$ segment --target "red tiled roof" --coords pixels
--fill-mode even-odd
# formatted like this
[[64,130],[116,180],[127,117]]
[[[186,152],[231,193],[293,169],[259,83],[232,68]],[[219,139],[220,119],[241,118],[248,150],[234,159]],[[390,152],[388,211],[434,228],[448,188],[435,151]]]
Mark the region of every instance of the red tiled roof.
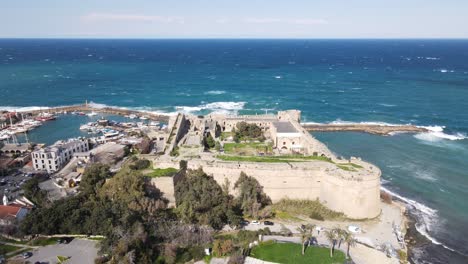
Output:
[[16,217],[17,213],[20,211],[21,207],[14,206],[10,206],[0,205],[0,218],[3,219],[9,217]]

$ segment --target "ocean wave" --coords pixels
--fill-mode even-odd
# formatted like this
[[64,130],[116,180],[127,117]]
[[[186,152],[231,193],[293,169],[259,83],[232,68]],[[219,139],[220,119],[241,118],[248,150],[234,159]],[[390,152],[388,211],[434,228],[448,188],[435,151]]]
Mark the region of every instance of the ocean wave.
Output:
[[419,126],[426,129],[430,132],[416,134],[414,137],[421,140],[432,142],[437,142],[441,140],[449,140],[453,141],[458,140],[462,140],[467,138],[466,134],[460,133],[452,134],[448,134],[444,133],[445,126]]
[[462,253],[444,244],[429,234],[432,230],[433,231],[437,223],[440,223],[437,212],[438,211],[427,206],[414,200],[404,197],[394,192],[383,186],[381,186],[381,189],[406,204],[414,215],[415,215],[416,219],[415,227],[418,232],[429,240],[434,244],[439,245],[453,252],[456,252],[463,255]]
[[210,90],[212,91],[208,91],[203,94],[210,95],[219,95],[227,93],[225,92],[227,91],[219,90]]
[[213,103],[208,103],[197,106],[176,106],[175,109],[182,112],[186,113],[190,113],[199,112],[203,110],[207,110],[213,113],[236,114],[238,111],[243,109],[246,103],[247,102],[211,102]]
[[405,125],[405,124],[396,124],[384,122],[374,121],[364,121],[358,122],[348,121],[344,121],[340,119],[337,119],[337,120],[329,122],[328,124],[343,125],[356,124],[369,125],[388,126],[398,126]]
[[389,107],[394,107],[397,105],[393,104],[381,103],[379,103],[380,106]]
[[29,106],[25,107],[15,106],[0,106],[0,110],[4,111],[13,112],[24,112],[42,110],[46,110],[50,108],[51,107],[37,106]]

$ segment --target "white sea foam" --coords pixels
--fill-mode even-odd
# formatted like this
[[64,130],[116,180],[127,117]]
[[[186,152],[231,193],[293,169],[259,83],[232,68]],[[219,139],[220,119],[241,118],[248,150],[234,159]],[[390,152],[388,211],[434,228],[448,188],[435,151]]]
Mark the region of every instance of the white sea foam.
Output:
[[393,104],[381,103],[379,105],[386,107],[394,107],[397,105]]
[[212,95],[219,95],[227,93],[225,92],[227,91],[219,90],[210,90],[212,91],[208,91],[203,94]]
[[444,133],[444,126],[419,126],[426,129],[430,131],[429,132],[416,134],[414,137],[418,139],[432,142],[436,142],[442,140],[462,140],[467,138],[467,136],[466,135],[461,133],[457,133],[453,135]]
[[388,126],[399,126],[403,124],[395,124],[383,122],[373,121],[366,121],[358,122],[348,121],[344,121],[340,119],[338,119],[336,120],[328,123],[330,124],[343,125],[356,124],[369,125]]
[[0,106],[0,110],[2,110],[12,112],[24,112],[41,110],[45,110],[49,109],[49,107],[39,106],[30,106],[26,107],[12,106]]
[[202,104],[198,106],[176,106],[175,108],[176,110],[181,112],[188,113],[198,112],[203,110],[207,110],[213,113],[217,113],[234,114],[243,109],[246,103],[247,102],[212,102],[214,103],[210,103]]

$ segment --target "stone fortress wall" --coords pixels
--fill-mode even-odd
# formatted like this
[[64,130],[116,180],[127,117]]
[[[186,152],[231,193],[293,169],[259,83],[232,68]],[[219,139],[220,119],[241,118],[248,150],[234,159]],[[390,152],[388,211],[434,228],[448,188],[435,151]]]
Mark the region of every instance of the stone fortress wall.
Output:
[[[380,171],[377,167],[361,161],[356,160],[352,162],[364,166],[365,172],[352,172],[341,170],[331,163],[319,161],[288,163],[261,163],[214,161],[196,159],[188,161],[188,169],[195,169],[202,168],[206,173],[213,176],[216,181],[222,186],[228,178],[230,185],[231,194],[236,194],[236,190],[232,188],[242,172],[257,179],[264,188],[265,193],[275,202],[283,198],[319,200],[326,206],[335,211],[342,212],[350,218],[359,219],[374,218],[380,214]],[[155,161],[155,166],[159,168],[178,167],[178,160],[171,161]]]
[[[266,163],[223,161],[217,159],[210,153],[199,153],[199,158],[188,158],[188,169],[197,169],[202,167],[205,172],[210,175],[222,186],[228,178],[230,183],[231,193],[237,192],[232,188],[242,172],[257,179],[264,188],[265,193],[275,202],[283,198],[319,200],[326,206],[335,211],[342,212],[350,218],[357,219],[364,219],[377,217],[380,213],[380,180],[381,172],[376,166],[354,158],[349,161],[362,167],[351,170],[340,169],[335,163],[344,163],[348,161],[338,159],[324,144],[317,140],[300,125],[300,111],[295,110],[279,111],[277,116],[272,115],[252,116],[238,116],[212,115],[202,117],[190,116],[184,117],[177,123],[185,132],[174,131],[176,138],[182,138],[185,134],[196,131],[203,133],[212,133],[218,126],[223,131],[231,131],[236,124],[243,121],[257,124],[278,141],[282,144],[287,142],[288,149],[299,143],[304,155],[316,155],[329,157],[332,162],[321,161],[317,160],[304,162]],[[155,158],[154,166],[158,168],[178,167],[180,159],[166,155]],[[294,137],[286,136],[291,133],[276,133],[274,122],[290,122],[286,130],[293,130]],[[178,144],[176,139],[172,144]]]

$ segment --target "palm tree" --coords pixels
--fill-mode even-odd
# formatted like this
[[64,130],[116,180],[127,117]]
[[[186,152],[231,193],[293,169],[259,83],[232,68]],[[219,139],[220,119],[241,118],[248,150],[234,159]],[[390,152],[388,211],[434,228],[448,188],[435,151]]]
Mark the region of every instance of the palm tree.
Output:
[[330,257],[333,258],[333,254],[335,245],[336,244],[337,236],[336,232],[333,230],[327,230],[323,233],[325,233],[325,236],[330,244]]
[[313,232],[316,226],[317,225],[311,224],[307,224],[306,226],[306,230],[307,228],[309,238],[308,239],[308,246],[310,246],[310,242],[312,237],[313,237]]
[[350,248],[356,246],[357,242],[354,236],[350,232],[346,232],[345,230],[343,238],[345,243],[347,244],[347,258],[351,257],[350,256],[349,254]]
[[337,236],[338,243],[338,247],[341,248],[341,244],[345,237],[346,231],[337,227],[333,228],[332,230]]
[[302,255],[306,254],[305,253],[305,244],[309,236],[308,237],[308,232],[305,227],[306,226],[300,226],[302,227],[298,227],[297,229],[300,233],[302,248]]
[[305,253],[305,245],[308,240],[308,246],[310,246],[310,242],[315,225],[311,224],[306,224],[308,225],[303,225],[297,229],[300,233],[302,245],[302,255],[306,254]]

